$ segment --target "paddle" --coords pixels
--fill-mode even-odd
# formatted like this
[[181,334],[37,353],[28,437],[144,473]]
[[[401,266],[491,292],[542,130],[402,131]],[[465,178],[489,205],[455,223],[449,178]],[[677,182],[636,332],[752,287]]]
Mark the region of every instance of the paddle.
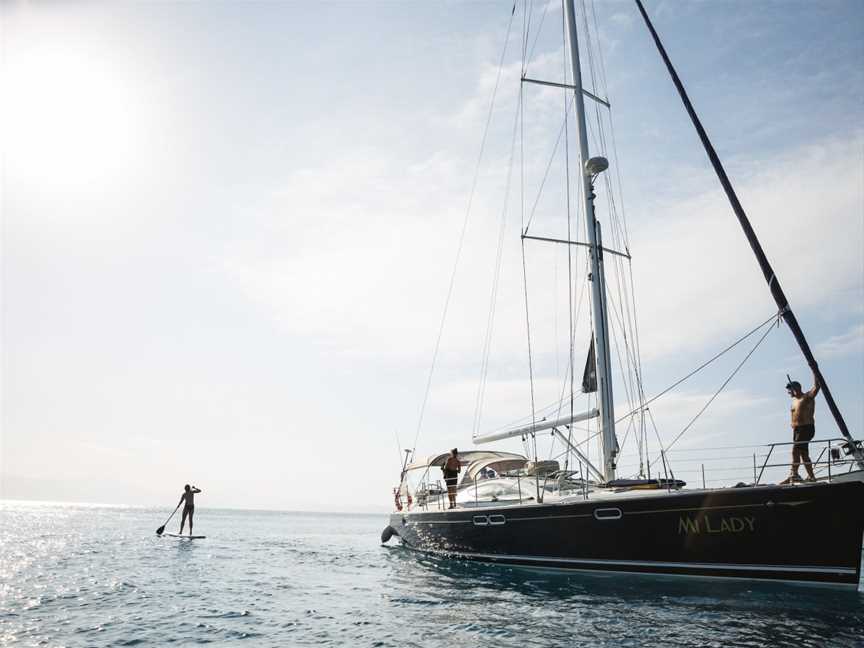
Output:
[[156,530],[156,535],[161,536],[164,531],[165,527],[179,508],[182,501],[181,501],[174,510],[165,523]]

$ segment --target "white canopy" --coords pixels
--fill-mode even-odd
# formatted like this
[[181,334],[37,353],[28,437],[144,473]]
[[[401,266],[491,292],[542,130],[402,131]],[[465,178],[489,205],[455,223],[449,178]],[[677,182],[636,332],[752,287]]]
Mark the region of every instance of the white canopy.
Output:
[[[459,457],[461,465],[466,466],[473,462],[484,459],[497,460],[513,459],[514,460],[527,460],[524,456],[510,452],[492,451],[468,450],[469,451],[459,452]],[[429,456],[428,458],[416,460],[406,467],[406,470],[411,470],[435,466],[440,467],[451,453],[446,452],[436,455]]]

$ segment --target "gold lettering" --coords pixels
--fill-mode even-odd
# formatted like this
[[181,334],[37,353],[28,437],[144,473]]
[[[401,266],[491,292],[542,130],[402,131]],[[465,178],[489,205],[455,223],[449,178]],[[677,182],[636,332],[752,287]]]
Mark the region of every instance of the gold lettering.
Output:
[[691,533],[696,534],[700,533],[700,527],[698,519],[697,520],[693,520],[688,517],[681,516],[679,519],[679,525],[678,534],[686,534]]
[[704,521],[704,527],[701,523],[699,518],[695,519],[683,516],[679,517],[678,534],[698,534],[704,532],[709,534],[728,533],[740,533],[747,530],[755,533],[755,517],[751,516],[743,517],[721,517],[718,527],[715,519],[714,526],[712,526],[711,519],[707,515],[700,520]]

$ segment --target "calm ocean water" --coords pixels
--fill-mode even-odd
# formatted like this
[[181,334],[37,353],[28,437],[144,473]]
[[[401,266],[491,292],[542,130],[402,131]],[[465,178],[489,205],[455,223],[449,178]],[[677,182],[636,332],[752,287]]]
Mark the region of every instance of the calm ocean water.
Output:
[[[67,647],[194,645],[300,646],[305,645],[372,646],[768,646],[864,646],[864,585],[855,590],[649,577],[573,575],[431,560],[401,549],[380,547],[378,538],[386,517],[216,510],[198,507],[195,531],[209,538],[192,542],[154,536],[170,510],[11,503],[0,503],[0,645]],[[177,532],[173,520],[167,531]]]

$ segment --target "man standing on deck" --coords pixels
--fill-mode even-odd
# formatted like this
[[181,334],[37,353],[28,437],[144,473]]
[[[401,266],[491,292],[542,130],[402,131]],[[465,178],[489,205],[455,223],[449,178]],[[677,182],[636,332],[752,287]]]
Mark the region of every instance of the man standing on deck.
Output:
[[180,503],[186,502],[183,509],[179,534],[182,535],[187,515],[189,519],[189,535],[192,536],[194,509],[194,495],[203,491],[194,486],[187,484],[184,487],[184,492],[181,496]]
[[793,431],[793,444],[791,474],[780,484],[787,484],[802,480],[798,473],[802,459],[808,476],[806,481],[816,481],[810,457],[808,444],[815,434],[815,397],[820,389],[819,379],[814,375],[814,387],[806,393],[802,392],[801,384],[796,381],[790,381],[786,386],[787,391],[792,399],[791,414],[791,424]]
[[447,488],[449,503],[449,509],[456,509],[456,501],[458,478],[459,473],[461,470],[461,463],[458,457],[458,450],[453,448],[450,455],[445,461],[442,466],[443,475]]

